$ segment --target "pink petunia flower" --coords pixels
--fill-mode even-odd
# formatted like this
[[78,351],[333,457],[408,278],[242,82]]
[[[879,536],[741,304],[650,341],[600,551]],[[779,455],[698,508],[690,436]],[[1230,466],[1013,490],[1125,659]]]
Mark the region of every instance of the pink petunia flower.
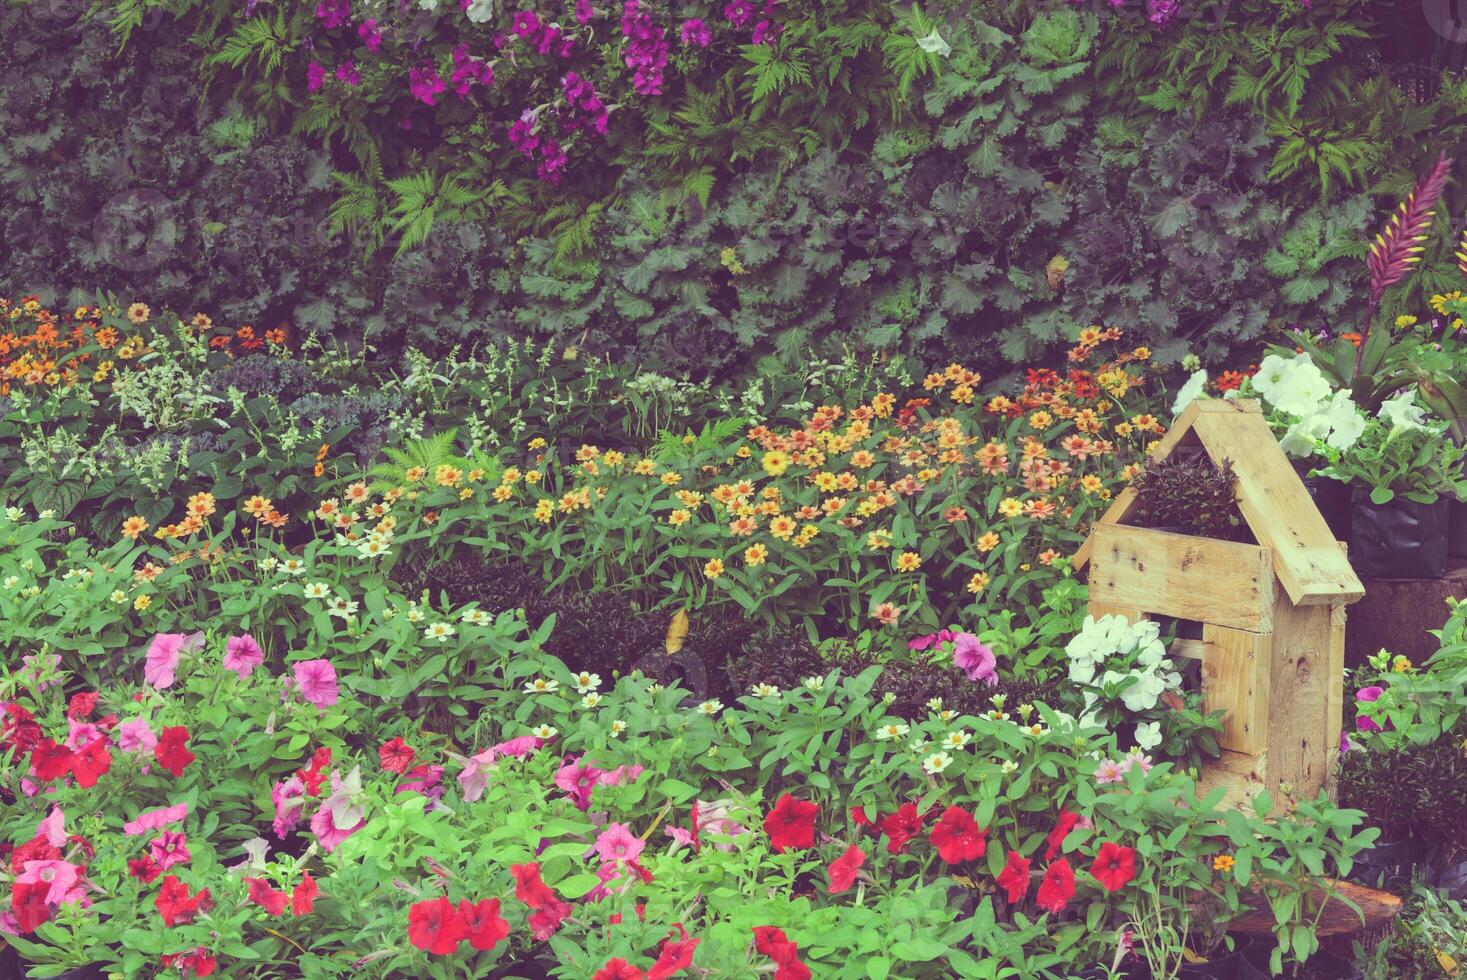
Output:
[[123,828],[125,835],[138,836],[183,820],[190,810],[187,801],[170,806],[143,812],[132,820],[125,823]]
[[337,703],[339,692],[335,670],[331,663],[323,658],[296,663],[294,667],[294,675],[296,687],[304,700],[321,708],[329,707]]
[[24,861],[22,872],[14,880],[15,885],[47,883],[49,887],[45,899],[48,905],[55,906],[72,903],[79,903],[84,907],[90,905],[83,883],[82,869],[76,865],[60,860]]
[[188,862],[192,857],[187,845],[187,839],[184,833],[165,829],[159,837],[150,842],[149,855],[162,871],[175,865]]
[[147,755],[151,755],[158,742],[157,735],[153,732],[145,719],[132,719],[119,725],[117,729],[117,745],[123,751]]
[[644,849],[645,843],[630,831],[628,827],[619,823],[612,823],[598,837],[595,844],[595,850],[604,862],[621,861],[636,861]]
[[225,669],[235,672],[241,680],[248,678],[255,668],[263,663],[263,652],[252,636],[248,634],[229,638],[226,643],[226,648],[222,663]]
[[197,632],[193,634],[162,633],[155,635],[146,654],[145,681],[157,689],[165,689],[174,683],[181,653],[201,647],[204,634]]
[[534,736],[520,736],[495,745],[477,755],[466,758],[454,756],[464,763],[465,769],[456,777],[461,785],[461,794],[464,802],[474,802],[481,799],[487,785],[488,773],[498,758],[507,756],[521,759],[543,746],[544,740]]
[[955,665],[964,670],[969,680],[976,682],[981,681],[989,685],[997,684],[996,658],[992,650],[971,633],[964,632],[957,634],[953,641],[953,657]]

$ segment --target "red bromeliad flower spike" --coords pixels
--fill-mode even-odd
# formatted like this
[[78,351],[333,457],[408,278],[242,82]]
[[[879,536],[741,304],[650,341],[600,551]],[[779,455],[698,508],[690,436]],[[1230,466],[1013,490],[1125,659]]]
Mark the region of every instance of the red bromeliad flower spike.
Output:
[[1440,198],[1450,171],[1451,160],[1442,151],[1430,170],[1422,177],[1396,210],[1370,248],[1366,261],[1369,278],[1369,303],[1357,358],[1357,371],[1362,360],[1373,316],[1386,289],[1404,279],[1412,266],[1419,262],[1435,207]]

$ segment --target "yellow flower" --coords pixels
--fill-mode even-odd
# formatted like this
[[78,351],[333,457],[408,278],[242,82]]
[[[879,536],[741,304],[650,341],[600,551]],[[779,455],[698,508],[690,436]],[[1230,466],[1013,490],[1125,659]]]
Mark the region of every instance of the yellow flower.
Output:
[[1050,427],[1053,423],[1053,417],[1049,412],[1040,410],[1034,413],[1030,416],[1029,421],[1030,426],[1035,429],[1041,431]]
[[1392,671],[1399,673],[1406,673],[1410,672],[1414,669],[1412,663],[1407,657],[1399,655],[1392,660]]
[[648,459],[640,459],[633,465],[633,472],[638,475],[647,476],[653,475],[656,471],[656,465],[655,461]]
[[200,492],[190,497],[187,503],[187,511],[189,515],[202,518],[214,514],[216,509],[215,497],[211,493]]
[[668,519],[669,524],[675,527],[680,526],[690,520],[692,514],[688,511],[683,509],[673,510]]
[[714,558],[706,562],[703,569],[705,576],[711,580],[720,577],[724,571],[724,564],[720,559]]
[[553,516],[555,506],[553,501],[548,498],[543,498],[537,502],[534,511],[534,518],[541,523],[549,523]]
[[1413,326],[1418,322],[1418,318],[1412,315],[1403,314],[1398,316],[1395,320],[1395,327],[1398,329],[1404,329]]
[[757,543],[747,548],[744,552],[744,562],[750,567],[762,565],[765,561],[768,555],[768,550],[763,544]]
[[988,574],[980,571],[973,574],[970,579],[966,587],[969,592],[976,595],[982,592],[987,586],[990,580]]
[[462,480],[463,474],[461,470],[448,464],[441,464],[435,470],[435,481],[439,486],[450,487],[457,485]]
[[528,446],[529,450],[536,450],[545,448],[547,444],[546,440],[542,437],[535,437],[529,441]]
[[789,538],[796,531],[796,522],[785,514],[772,518],[770,525],[770,533],[775,537],[784,540]]
[[148,609],[152,602],[151,596],[144,594],[140,594],[135,599],[133,603],[134,609],[138,611],[144,611]]
[[887,418],[892,414],[896,401],[892,394],[882,393],[875,396],[872,400],[872,410],[879,418]]
[[897,557],[896,566],[898,571],[905,572],[909,572],[917,570],[921,564],[921,558],[916,552],[905,552]]
[[1023,507],[1022,503],[1016,498],[1009,497],[1003,499],[998,506],[998,511],[1002,516],[1010,518],[1017,517],[1022,513]]
[[1236,861],[1231,855],[1221,854],[1214,858],[1212,865],[1213,869],[1220,872],[1229,872],[1234,868]]
[[977,540],[976,545],[977,549],[982,553],[990,552],[1000,544],[1000,538],[995,532],[989,531],[984,534]]
[[150,309],[148,305],[137,301],[129,306],[127,312],[127,316],[130,321],[135,324],[140,324],[146,322],[150,315]]
[[407,469],[403,475],[407,483],[415,483],[421,481],[426,474],[426,468],[421,466],[414,466]]
[[673,472],[665,472],[660,477],[660,482],[667,486],[675,486],[683,480],[680,474]]
[[465,487],[459,490],[458,497],[462,500],[467,500],[472,498],[474,494],[473,488]]
[[790,455],[780,450],[770,450],[763,455],[761,465],[766,474],[772,477],[779,477],[788,470],[792,461]]
[[890,547],[892,543],[890,531],[877,530],[869,533],[867,537],[867,547],[873,550],[878,550]]
[[149,526],[149,522],[141,516],[135,515],[128,518],[123,522],[122,529],[122,535],[130,539],[136,540],[140,534],[147,530]]

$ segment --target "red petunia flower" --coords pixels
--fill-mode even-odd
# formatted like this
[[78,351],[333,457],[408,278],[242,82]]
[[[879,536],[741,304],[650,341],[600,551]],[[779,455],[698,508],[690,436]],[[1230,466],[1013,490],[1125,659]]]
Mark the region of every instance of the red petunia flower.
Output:
[[486,951],[492,949],[509,935],[510,927],[506,921],[500,914],[500,902],[498,898],[492,898],[473,903],[464,900],[459,902],[458,910],[468,929],[467,939],[473,948],[480,951]]
[[887,849],[890,854],[902,853],[910,841],[921,833],[925,820],[914,803],[901,804],[896,812],[881,818],[880,828],[888,837]]
[[60,778],[70,772],[73,755],[72,751],[48,738],[41,738],[32,750],[31,757],[32,774],[39,780],[48,781]]
[[602,968],[593,975],[592,980],[645,980],[643,972],[622,959],[618,958],[612,958],[606,962]]
[[942,860],[950,865],[975,860],[984,854],[986,849],[986,829],[979,828],[972,816],[964,810],[953,805],[946,809],[932,829],[931,840]]
[[321,747],[315,750],[307,767],[297,771],[296,776],[300,778],[305,787],[308,796],[316,796],[327,777],[325,770],[330,763],[332,756],[330,748],[326,747]]
[[850,808],[849,811],[850,818],[855,825],[859,827],[865,827],[874,825],[865,812],[864,807],[858,805]]
[[400,737],[396,737],[384,743],[379,748],[379,758],[381,766],[385,771],[401,774],[410,766],[416,757],[415,751]]
[[35,838],[14,848],[10,854],[9,858],[12,871],[19,876],[25,869],[25,863],[29,861],[54,861],[62,859],[62,851],[49,843],[47,837],[39,833]]
[[311,913],[319,888],[310,873],[306,871],[301,881],[292,889],[291,900],[291,911],[293,916],[299,917]]
[[1049,865],[1039,887],[1035,900],[1039,906],[1053,913],[1057,913],[1063,909],[1073,897],[1076,889],[1074,874],[1066,858],[1061,858]]
[[[681,923],[675,923],[677,933],[671,933],[663,943],[657,960],[647,973],[647,980],[663,980],[691,967],[693,955],[701,940],[690,937]],[[675,934],[680,935],[678,939],[671,938]]]
[[154,756],[158,763],[175,777],[180,777],[186,768],[196,757],[187,747],[190,737],[188,729],[183,726],[164,727],[154,750]]
[[285,892],[275,888],[266,880],[259,878],[248,878],[244,879],[248,887],[248,900],[253,903],[265,909],[269,915],[274,916],[282,915],[287,905],[288,898]]
[[827,889],[827,894],[839,894],[849,889],[855,881],[859,870],[865,862],[867,854],[855,845],[850,845],[843,854],[828,866],[829,883]]
[[454,953],[469,933],[468,926],[460,914],[456,906],[445,897],[418,902],[409,908],[408,940],[417,948],[434,955],[445,956]]
[[1009,850],[1007,857],[1007,863],[996,879],[999,886],[1005,889],[1008,902],[1012,905],[1021,902],[1027,894],[1030,882],[1030,862],[1017,851]]
[[575,909],[570,903],[556,899],[545,903],[533,911],[527,919],[533,937],[540,941],[545,941],[558,930],[562,922]]
[[200,890],[197,894],[191,895],[187,885],[175,876],[169,875],[162,880],[159,892],[155,900],[155,906],[162,916],[165,925],[172,926],[190,923],[197,912],[206,911],[212,906],[212,898],[207,888]]
[[95,709],[98,702],[99,693],[92,691],[84,691],[73,695],[68,702],[67,717],[74,720],[83,720],[90,716]]
[[1090,872],[1106,891],[1116,892],[1137,877],[1136,853],[1133,848],[1119,845],[1111,842],[1103,842],[1100,847]]
[[766,816],[763,826],[770,839],[771,846],[779,854],[787,850],[808,848],[814,844],[814,824],[819,812],[819,806],[812,802],[799,800],[787,793],[781,796],[773,810]]
[[31,933],[40,925],[50,920],[53,911],[45,899],[51,886],[47,881],[16,883],[12,886],[11,897],[11,909],[17,921],[19,932],[23,934]]
[[161,965],[165,968],[177,967],[183,977],[193,976],[200,977],[212,975],[217,967],[217,959],[211,955],[205,947],[198,947],[194,950],[176,954],[165,954],[160,957]]
[[156,880],[162,869],[150,855],[145,854],[137,858],[130,859],[127,863],[129,875],[136,878],[144,884],[149,884]]
[[556,894],[541,880],[539,863],[531,863],[511,865],[511,871],[516,881],[516,898],[534,910],[557,900]]
[[798,960],[798,945],[790,941],[782,930],[775,927],[764,926],[754,928],[755,945],[758,952],[774,961],[777,968],[774,977],[778,980],[809,980],[812,976],[811,971]]
[[1079,814],[1062,809],[1055,826],[1046,837],[1046,847],[1044,859],[1049,862],[1059,853],[1065,838],[1079,823],[1080,818]]
[[71,762],[71,771],[79,786],[83,788],[92,788],[101,776],[106,774],[110,769],[112,758],[108,751],[106,737],[97,737],[90,742],[81,750],[74,753]]

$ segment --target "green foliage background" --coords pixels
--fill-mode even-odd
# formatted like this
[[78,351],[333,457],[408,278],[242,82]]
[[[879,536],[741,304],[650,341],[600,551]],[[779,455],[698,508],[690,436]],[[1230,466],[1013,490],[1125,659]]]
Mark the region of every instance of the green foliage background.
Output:
[[[965,360],[990,372],[1055,354],[1092,322],[1121,327],[1167,362],[1193,350],[1211,364],[1245,361],[1272,326],[1347,327],[1357,315],[1363,243],[1424,158],[1461,140],[1467,88],[1454,74],[1455,47],[1386,3],[1262,0],[1184,7],[1176,23],[1157,29],[1131,6],[938,2],[903,8],[861,0],[781,5],[786,31],[775,46],[745,45],[702,63],[675,53],[668,94],[617,110],[606,142],[573,159],[570,178],[557,189],[526,176],[502,135],[515,101],[495,90],[478,121],[438,114],[430,140],[403,134],[386,120],[405,84],[368,79],[359,100],[305,97],[303,41],[317,25],[309,4],[262,7],[256,16],[202,0],[102,2],[93,11],[13,1],[0,9],[8,43],[0,52],[0,291],[65,297],[99,289],[262,328],[288,323],[395,356],[410,345],[433,351],[503,337],[535,337],[690,375],[732,375],[770,352],[790,360],[827,345]],[[620,84],[619,36],[605,10],[598,91]],[[700,11],[715,22],[718,4],[645,5],[669,24]],[[943,55],[917,42],[935,32],[951,49]]]

